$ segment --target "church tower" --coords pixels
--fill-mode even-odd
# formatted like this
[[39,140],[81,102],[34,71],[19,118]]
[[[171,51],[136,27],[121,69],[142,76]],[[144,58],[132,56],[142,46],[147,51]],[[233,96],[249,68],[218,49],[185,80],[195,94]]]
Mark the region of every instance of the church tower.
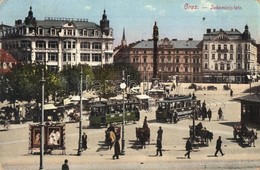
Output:
[[251,40],[251,35],[250,34],[248,25],[246,25],[245,28],[245,30],[242,35],[242,39],[245,40]]
[[109,34],[109,19],[108,21],[105,9],[104,12],[102,16],[102,20],[100,20],[100,28],[103,36],[104,33],[107,37]]
[[125,27],[123,30],[123,34],[121,42],[121,46],[125,47],[126,45],[127,47],[127,42],[125,36]]

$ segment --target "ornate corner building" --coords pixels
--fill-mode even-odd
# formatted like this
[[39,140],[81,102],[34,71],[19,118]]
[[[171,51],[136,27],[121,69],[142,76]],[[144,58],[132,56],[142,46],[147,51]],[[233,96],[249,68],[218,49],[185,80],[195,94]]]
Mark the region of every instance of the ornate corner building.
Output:
[[258,70],[257,53],[257,46],[255,42],[251,37],[247,24],[243,33],[242,33],[236,29],[232,29],[229,31],[211,29],[207,29],[207,33],[203,36],[203,47],[202,51],[203,55],[202,57],[203,61],[202,65],[203,65],[203,82],[226,83],[246,83],[253,80],[257,79]]
[[14,56],[19,62],[30,63],[36,63],[45,64],[48,69],[53,70],[62,70],[64,65],[70,65],[87,64],[91,66],[103,66],[103,64],[108,64],[113,63],[113,29],[109,27],[109,22],[105,9],[99,25],[93,22],[89,22],[87,19],[81,18],[65,18],[47,17],[43,20],[37,20],[33,15],[33,13],[31,6],[28,15],[23,22],[21,19],[15,21],[15,25],[4,30],[2,30],[1,35],[2,48]]

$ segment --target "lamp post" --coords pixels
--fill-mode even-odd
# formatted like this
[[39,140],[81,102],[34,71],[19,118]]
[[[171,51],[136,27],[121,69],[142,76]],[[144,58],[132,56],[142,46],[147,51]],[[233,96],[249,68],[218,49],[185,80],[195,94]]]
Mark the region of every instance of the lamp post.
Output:
[[42,94],[41,99],[42,97],[41,106],[41,113],[40,128],[41,126],[40,131],[40,165],[39,169],[41,170],[45,169],[43,167],[43,163],[44,147],[44,86],[45,82],[44,75],[44,71],[42,68],[42,80],[41,78],[40,82],[42,86]]
[[123,115],[122,119],[123,117],[122,124],[122,146],[121,155],[125,155],[125,149],[124,151],[125,145],[124,133],[125,119],[125,104],[124,95],[126,86],[124,76],[124,70],[123,73],[123,78],[122,78],[123,80],[121,84],[120,83],[120,87],[123,91]]
[[81,155],[82,147],[82,137],[81,139],[82,133],[82,79],[83,71],[82,73],[82,68],[81,66],[80,77],[80,90],[79,88],[80,94],[80,113],[79,128],[79,136],[78,147],[78,151],[77,155],[79,156]]

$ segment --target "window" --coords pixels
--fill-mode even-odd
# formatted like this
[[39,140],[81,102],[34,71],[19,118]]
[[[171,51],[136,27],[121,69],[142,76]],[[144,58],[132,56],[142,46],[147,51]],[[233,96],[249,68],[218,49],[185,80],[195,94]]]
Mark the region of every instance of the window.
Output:
[[100,62],[101,60],[101,54],[92,54],[92,61],[95,62]]
[[38,28],[38,33],[39,35],[43,35],[43,29],[42,28]]
[[221,49],[221,45],[219,43],[218,48],[219,51]]
[[239,62],[237,65],[237,69],[241,69],[241,64]]
[[67,30],[68,35],[72,36],[70,35],[72,35],[72,30]]
[[215,64],[215,70],[218,70],[218,64]]
[[188,72],[188,67],[185,67],[185,72]]
[[36,53],[36,61],[45,61],[45,53]]
[[80,44],[80,48],[85,49],[90,49],[90,43],[88,42],[81,42]]
[[224,70],[224,64],[222,62],[220,65],[220,70]]
[[92,44],[93,48],[94,49],[101,49],[101,43],[99,42],[93,42],[93,46]]
[[227,70],[230,70],[230,64],[228,62],[227,66]]
[[237,56],[237,60],[241,60],[241,55],[239,53]]
[[233,60],[233,54],[230,54],[230,60]]
[[176,72],[179,72],[179,67],[176,67]]
[[87,30],[84,29],[83,32],[83,36],[87,36]]
[[73,41],[72,44],[72,48],[75,49],[75,41]]
[[105,45],[105,49],[108,50],[109,50],[109,43],[106,43]]
[[170,67],[168,67],[168,71],[172,71],[172,68]]
[[53,28],[52,27],[50,31],[51,35],[56,35],[56,30]]
[[56,48],[54,49],[58,48],[58,42],[56,41],[49,41],[48,43],[48,47],[51,48]]
[[212,59],[215,59],[215,54],[212,54]]
[[63,61],[71,61],[71,53],[64,53],[63,56]]
[[161,57],[161,63],[164,63],[164,57]]
[[49,53],[48,56],[48,61],[58,61],[58,53]]
[[143,63],[147,63],[147,58],[145,56],[143,59]]
[[204,68],[207,69],[208,69],[208,65],[209,64],[205,63]]
[[225,43],[224,48],[225,49],[227,49],[227,45]]
[[177,56],[176,59],[176,63],[179,63],[179,56]]
[[36,48],[46,48],[46,44],[45,41],[36,41]]
[[215,50],[215,45],[212,45],[212,50]]
[[224,60],[227,60],[227,54],[224,54]]
[[205,59],[208,59],[208,55],[206,53],[205,55]]
[[230,50],[233,50],[233,45],[230,45]]
[[168,56],[168,63],[171,63],[171,56]]
[[207,45],[205,45],[205,50],[207,50]]
[[70,49],[71,49],[71,42],[69,40],[67,43],[67,48]]
[[218,60],[221,60],[221,54],[218,54]]
[[138,63],[138,57],[134,57],[133,59],[133,63]]

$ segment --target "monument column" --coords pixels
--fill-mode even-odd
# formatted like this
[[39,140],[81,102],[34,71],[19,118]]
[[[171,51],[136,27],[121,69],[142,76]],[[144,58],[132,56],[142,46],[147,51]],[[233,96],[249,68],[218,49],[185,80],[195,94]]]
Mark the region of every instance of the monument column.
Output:
[[158,74],[157,65],[158,65],[157,62],[158,64],[157,60],[158,56],[157,58],[158,52],[158,47],[157,45],[159,32],[158,31],[157,23],[155,22],[154,26],[153,27],[153,40],[154,44],[153,53],[153,75],[152,80],[153,84],[157,84],[158,82],[158,77],[157,72]]

